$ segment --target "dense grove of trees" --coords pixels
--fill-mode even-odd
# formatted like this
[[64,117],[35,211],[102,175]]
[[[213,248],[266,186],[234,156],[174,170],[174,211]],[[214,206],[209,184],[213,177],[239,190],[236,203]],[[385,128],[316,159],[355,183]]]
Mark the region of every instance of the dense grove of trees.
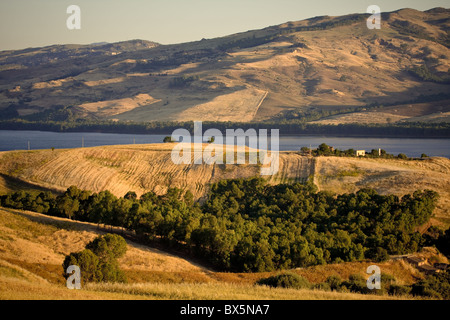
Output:
[[121,227],[135,231],[138,236],[148,241],[159,241],[169,245],[182,246],[189,252],[205,259],[221,270],[248,272],[253,271],[265,271],[366,259],[381,261],[387,258],[388,254],[402,254],[417,251],[424,243],[423,235],[415,231],[416,227],[427,222],[433,211],[438,194],[432,191],[418,191],[400,198],[393,195],[380,195],[372,189],[365,189],[353,194],[334,195],[326,192],[318,192],[312,183],[270,186],[261,178],[226,180],[212,185],[206,201],[202,204],[193,201],[193,194],[171,187],[166,194],[159,196],[152,192],[144,194],[138,199],[134,192],[129,192],[123,198],[118,198],[108,191],[92,193],[71,186],[64,194],[56,197],[47,192],[33,194],[21,191],[0,197],[1,206],[30,210],[47,214]]
[[444,231],[434,226],[432,226],[427,230],[426,239],[426,245],[429,246],[435,246],[440,252],[448,257],[450,257],[450,228]]

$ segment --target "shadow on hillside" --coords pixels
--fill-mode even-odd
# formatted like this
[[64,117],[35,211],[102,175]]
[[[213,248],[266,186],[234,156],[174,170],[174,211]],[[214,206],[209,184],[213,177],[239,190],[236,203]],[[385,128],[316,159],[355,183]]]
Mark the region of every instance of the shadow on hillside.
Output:
[[57,195],[62,194],[61,190],[59,190],[52,188],[47,188],[39,185],[24,181],[18,178],[14,177],[1,173],[0,174],[0,178],[1,184],[3,184],[7,189],[12,191],[12,192],[24,190],[32,190],[42,192],[52,192],[52,193]]
[[183,259],[207,272],[216,271],[210,263],[192,256],[182,245],[172,246],[166,244],[159,240],[149,241],[137,236],[133,231],[126,230],[120,227],[116,227],[107,225],[101,225],[93,223],[71,220],[66,218],[50,216],[33,212],[17,210],[8,208],[1,208],[4,210],[14,214],[17,214],[31,221],[41,224],[50,225],[60,229],[79,232],[83,231],[92,232],[101,235],[109,233],[112,233],[120,235],[126,240],[128,245],[142,250],[146,250],[166,256],[174,256]]
[[[422,81],[423,82],[417,82],[416,86],[410,88],[400,92],[388,91],[382,96],[371,96],[358,99],[362,105],[366,104],[367,105],[376,104],[386,106],[392,106],[404,104],[426,103],[446,100],[450,98],[450,85],[438,83]],[[402,77],[409,80],[412,79],[409,75],[403,73]]]

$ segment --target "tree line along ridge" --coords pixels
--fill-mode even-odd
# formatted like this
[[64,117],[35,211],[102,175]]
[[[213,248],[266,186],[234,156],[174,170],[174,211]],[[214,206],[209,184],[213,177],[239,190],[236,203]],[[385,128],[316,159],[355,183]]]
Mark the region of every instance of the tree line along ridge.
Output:
[[73,186],[58,197],[49,192],[32,192],[18,191],[0,197],[1,206],[33,211],[54,216],[120,227],[133,231],[138,238],[148,243],[157,242],[173,247],[182,248],[189,254],[206,260],[219,270],[239,272],[256,272],[277,270],[331,263],[369,259],[373,261],[384,261],[392,254],[404,254],[418,251],[425,243],[425,237],[417,231],[417,227],[427,222],[432,215],[439,195],[431,190],[419,191],[400,197],[393,195],[381,195],[371,189],[363,189],[355,193],[337,195],[322,191],[318,192],[313,182],[288,184],[270,185],[262,178],[224,180],[212,185],[205,201],[201,203],[194,201],[191,193],[172,187],[162,196],[149,191],[138,198],[134,192],[129,192],[123,197],[117,197],[108,191],[92,193]]

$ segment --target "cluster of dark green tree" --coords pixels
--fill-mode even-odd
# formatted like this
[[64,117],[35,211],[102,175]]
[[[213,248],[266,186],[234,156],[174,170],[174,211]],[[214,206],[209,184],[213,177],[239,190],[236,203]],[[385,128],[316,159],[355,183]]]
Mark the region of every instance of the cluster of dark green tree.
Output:
[[[314,19],[310,19],[311,25],[305,26],[299,26],[295,27],[292,23],[288,23],[288,26],[284,28],[274,27],[270,27],[265,29],[268,34],[257,36],[255,33],[251,36],[226,42],[219,45],[216,49],[223,51],[228,51],[234,49],[240,49],[253,47],[276,41],[280,41],[290,34],[296,32],[300,32],[324,30],[331,29],[336,27],[350,25],[364,20],[366,15],[346,15],[348,16],[338,17],[330,21],[319,22],[315,23]],[[321,20],[319,16],[319,20]]]
[[281,33],[274,33],[276,34],[267,35],[259,37],[256,37],[256,34],[253,34],[253,36],[240,39],[238,39],[221,44],[217,47],[217,49],[223,51],[227,51],[233,49],[240,49],[253,47],[272,42],[277,39],[280,34]]
[[429,81],[439,83],[450,83],[450,73],[449,71],[447,75],[438,75],[429,70],[429,69],[426,64],[422,64],[424,65],[414,66],[413,68],[409,69],[409,72],[424,81]]
[[66,278],[71,275],[66,273],[69,266],[74,265],[80,267],[81,279],[82,283],[93,282],[126,282],[126,278],[124,273],[119,267],[117,259],[123,257],[127,249],[127,244],[123,237],[115,234],[108,234],[99,236],[86,245],[85,249],[79,252],[71,253],[65,257],[63,264],[64,274]]
[[448,257],[450,257],[450,228],[446,229],[445,231],[435,226],[431,226],[427,231],[425,235],[426,239],[426,246],[434,246],[443,254]]
[[[356,157],[356,150],[353,149],[341,150],[328,145],[326,143],[322,143],[315,149],[311,149],[307,147],[303,147],[299,150],[304,154],[310,154],[313,156],[335,156]],[[365,157],[372,158],[382,158],[391,159],[395,158],[402,159],[409,159],[405,154],[401,153],[396,156],[389,154],[383,149],[373,149],[369,152],[365,152]],[[422,152],[421,158],[425,158],[428,156]]]
[[[305,123],[326,118],[335,115],[340,115],[358,112],[374,111],[378,110],[381,111],[385,107],[394,106],[404,104],[413,104],[446,100],[450,98],[450,94],[448,93],[441,92],[437,94],[422,95],[422,94],[409,100],[386,102],[380,104],[379,102],[375,101],[362,106],[354,107],[344,107],[324,108],[315,107],[304,109],[303,108],[284,111],[274,118],[274,120],[283,123]],[[339,81],[345,81],[347,80],[345,76],[342,76]],[[406,125],[408,123],[402,123],[402,125]]]
[[[342,279],[337,275],[330,276],[323,282],[315,284],[311,283],[305,278],[294,272],[284,272],[276,275],[261,279],[256,282],[257,285],[265,285],[270,287],[281,288],[306,289],[317,289],[326,291],[349,292],[367,294],[371,293],[376,294],[393,294],[398,295],[399,290],[397,289],[396,280],[392,275],[386,274],[381,275],[381,289],[369,289],[365,278],[359,274],[351,274],[347,280]],[[410,292],[412,288],[408,288],[401,294],[406,294]]]
[[318,192],[313,183],[269,185],[261,178],[226,180],[212,185],[206,201],[201,205],[194,201],[191,193],[172,188],[164,195],[159,196],[151,192],[144,194],[138,199],[135,193],[129,192],[122,198],[118,198],[108,191],[93,194],[71,187],[62,195],[54,197],[44,192],[34,195],[24,192],[18,192],[1,197],[1,205],[10,207],[35,211],[85,221],[123,227],[135,231],[138,236],[148,241],[160,241],[170,245],[180,245],[189,252],[209,261],[219,269],[244,272],[282,269],[366,259],[381,261],[387,258],[389,254],[403,254],[417,251],[424,244],[424,237],[414,229],[427,222],[433,212],[438,194],[432,191],[418,191],[400,198],[393,195],[380,195],[372,189],[361,190],[354,194],[335,195],[327,192]]
[[169,85],[170,88],[180,88],[189,86],[192,82],[199,80],[199,76],[198,75],[188,76],[184,75],[180,77],[176,77],[170,80]]
[[156,72],[160,71],[164,72],[163,68],[172,67],[176,67],[188,63],[192,63],[202,61],[209,59],[215,61],[224,55],[220,50],[205,48],[204,49],[182,50],[184,49],[176,50],[170,50],[166,51],[162,54],[152,58],[150,57],[145,60],[138,60],[135,66],[131,71],[140,72]]
[[420,281],[416,283],[411,286],[411,292],[413,295],[417,295],[429,297],[439,299],[450,300],[450,271],[448,270],[443,272],[442,272],[431,275]]
[[369,289],[365,278],[359,274],[350,275],[347,280],[343,280],[337,275],[330,276],[322,283],[313,284],[303,277],[296,273],[292,272],[283,273],[258,280],[255,284],[279,288],[310,289],[318,289],[326,291],[349,292],[368,294],[376,294],[381,295],[386,294],[398,296],[408,295],[421,296],[438,299],[450,299],[450,272],[447,271],[429,276],[411,285],[403,285],[398,283],[394,276],[384,273],[381,274],[381,289]]
[[402,20],[396,19],[389,24],[395,30],[402,34],[410,36],[417,38],[428,40],[438,43],[448,48],[450,47],[450,37],[448,34],[444,34],[434,37],[429,33],[425,27],[416,24],[407,20]]

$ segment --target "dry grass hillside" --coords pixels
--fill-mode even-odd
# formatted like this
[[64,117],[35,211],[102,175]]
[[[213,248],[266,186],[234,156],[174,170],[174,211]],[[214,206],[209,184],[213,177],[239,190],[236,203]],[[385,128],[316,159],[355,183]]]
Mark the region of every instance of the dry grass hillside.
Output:
[[[16,188],[14,184],[9,182],[14,178],[19,181],[59,191],[63,191],[72,185],[76,185],[80,188],[97,192],[104,190],[109,190],[118,196],[122,196],[129,191],[135,191],[138,195],[150,191],[161,193],[166,191],[169,186],[191,191],[197,199],[205,195],[209,184],[225,179],[251,177],[259,174],[261,167],[257,165],[244,165],[216,164],[212,165],[182,164],[174,164],[171,158],[171,151],[175,144],[155,144],[153,145],[136,145],[106,146],[90,148],[58,150],[20,151],[4,152],[0,153],[0,173],[4,174],[3,183],[4,190]],[[282,153],[280,157],[280,172],[269,179],[274,182],[284,182],[305,179],[311,174],[311,160],[294,153]]]
[[[450,67],[450,55],[448,44],[449,9],[438,8],[424,12],[408,9],[383,14],[381,29],[369,30],[366,25],[367,15],[351,15],[336,17],[323,16],[240,33],[224,37],[174,45],[157,45],[153,43],[136,41],[98,46],[56,46],[0,53],[0,109],[11,107],[22,117],[62,107],[69,107],[78,117],[92,119],[112,119],[138,121],[187,121],[191,120],[212,121],[257,121],[284,116],[284,112],[301,113],[311,108],[322,109],[363,106],[375,103],[387,106],[408,104],[422,112],[415,117],[433,116],[423,121],[448,121],[448,107],[448,71]],[[424,67],[439,80],[422,79],[408,70],[417,67]],[[444,95],[440,98],[442,110],[432,105],[437,100],[416,101],[418,97],[435,96]],[[387,116],[381,114],[372,121],[384,123],[388,117],[394,122],[403,118],[395,115]],[[358,114],[350,121],[370,121],[371,117]],[[429,110],[417,106],[418,101],[434,107]],[[332,122],[349,122],[347,118],[337,121],[334,117]],[[48,113],[42,113],[41,119],[48,117]]]
[[[121,299],[238,299],[242,300],[261,299],[285,300],[300,299],[326,300],[369,299],[391,299],[396,297],[330,292],[317,290],[271,289],[253,284],[259,279],[277,273],[219,273],[205,268],[183,258],[127,240],[128,248],[127,253],[119,262],[128,279],[127,284],[88,284],[80,290],[68,290],[65,286],[65,281],[62,274],[62,263],[66,254],[80,250],[95,237],[103,232],[95,225],[77,222],[66,219],[45,216],[36,213],[0,208],[0,299]],[[359,274],[368,277],[365,271],[370,262],[357,262],[313,267],[293,271],[303,276],[313,283],[323,282],[329,275],[338,275],[345,279],[351,274]],[[389,261],[379,265],[382,271],[395,277],[400,284],[411,284],[424,276],[415,269],[402,261]]]
[[448,122],[450,118],[450,100],[443,100],[443,101],[424,103],[414,103],[402,105],[397,105],[389,107],[385,107],[379,110],[346,113],[323,118],[323,119],[315,121],[311,123],[324,124],[334,124],[359,123],[393,123],[402,121],[413,122]]
[[[0,191],[6,192],[10,190],[25,189],[42,189],[62,192],[72,185],[94,192],[108,190],[120,197],[125,195],[128,191],[134,191],[139,195],[152,190],[159,194],[164,193],[169,186],[191,191],[196,199],[201,199],[207,192],[210,184],[224,179],[253,177],[260,175],[261,166],[249,164],[240,165],[222,164],[174,164],[170,157],[174,144],[155,144],[153,145],[127,145],[58,150],[12,151],[0,153]],[[279,172],[274,175],[266,177],[269,183],[288,183],[304,181],[314,173],[315,182],[321,190],[327,190],[337,193],[354,192],[362,188],[373,188],[383,194],[392,193],[400,196],[407,193],[412,193],[416,190],[430,189],[438,192],[440,196],[433,223],[449,225],[450,218],[450,160],[446,158],[435,158],[419,161],[354,158],[324,157],[310,158],[300,155],[296,152],[280,152]]]

